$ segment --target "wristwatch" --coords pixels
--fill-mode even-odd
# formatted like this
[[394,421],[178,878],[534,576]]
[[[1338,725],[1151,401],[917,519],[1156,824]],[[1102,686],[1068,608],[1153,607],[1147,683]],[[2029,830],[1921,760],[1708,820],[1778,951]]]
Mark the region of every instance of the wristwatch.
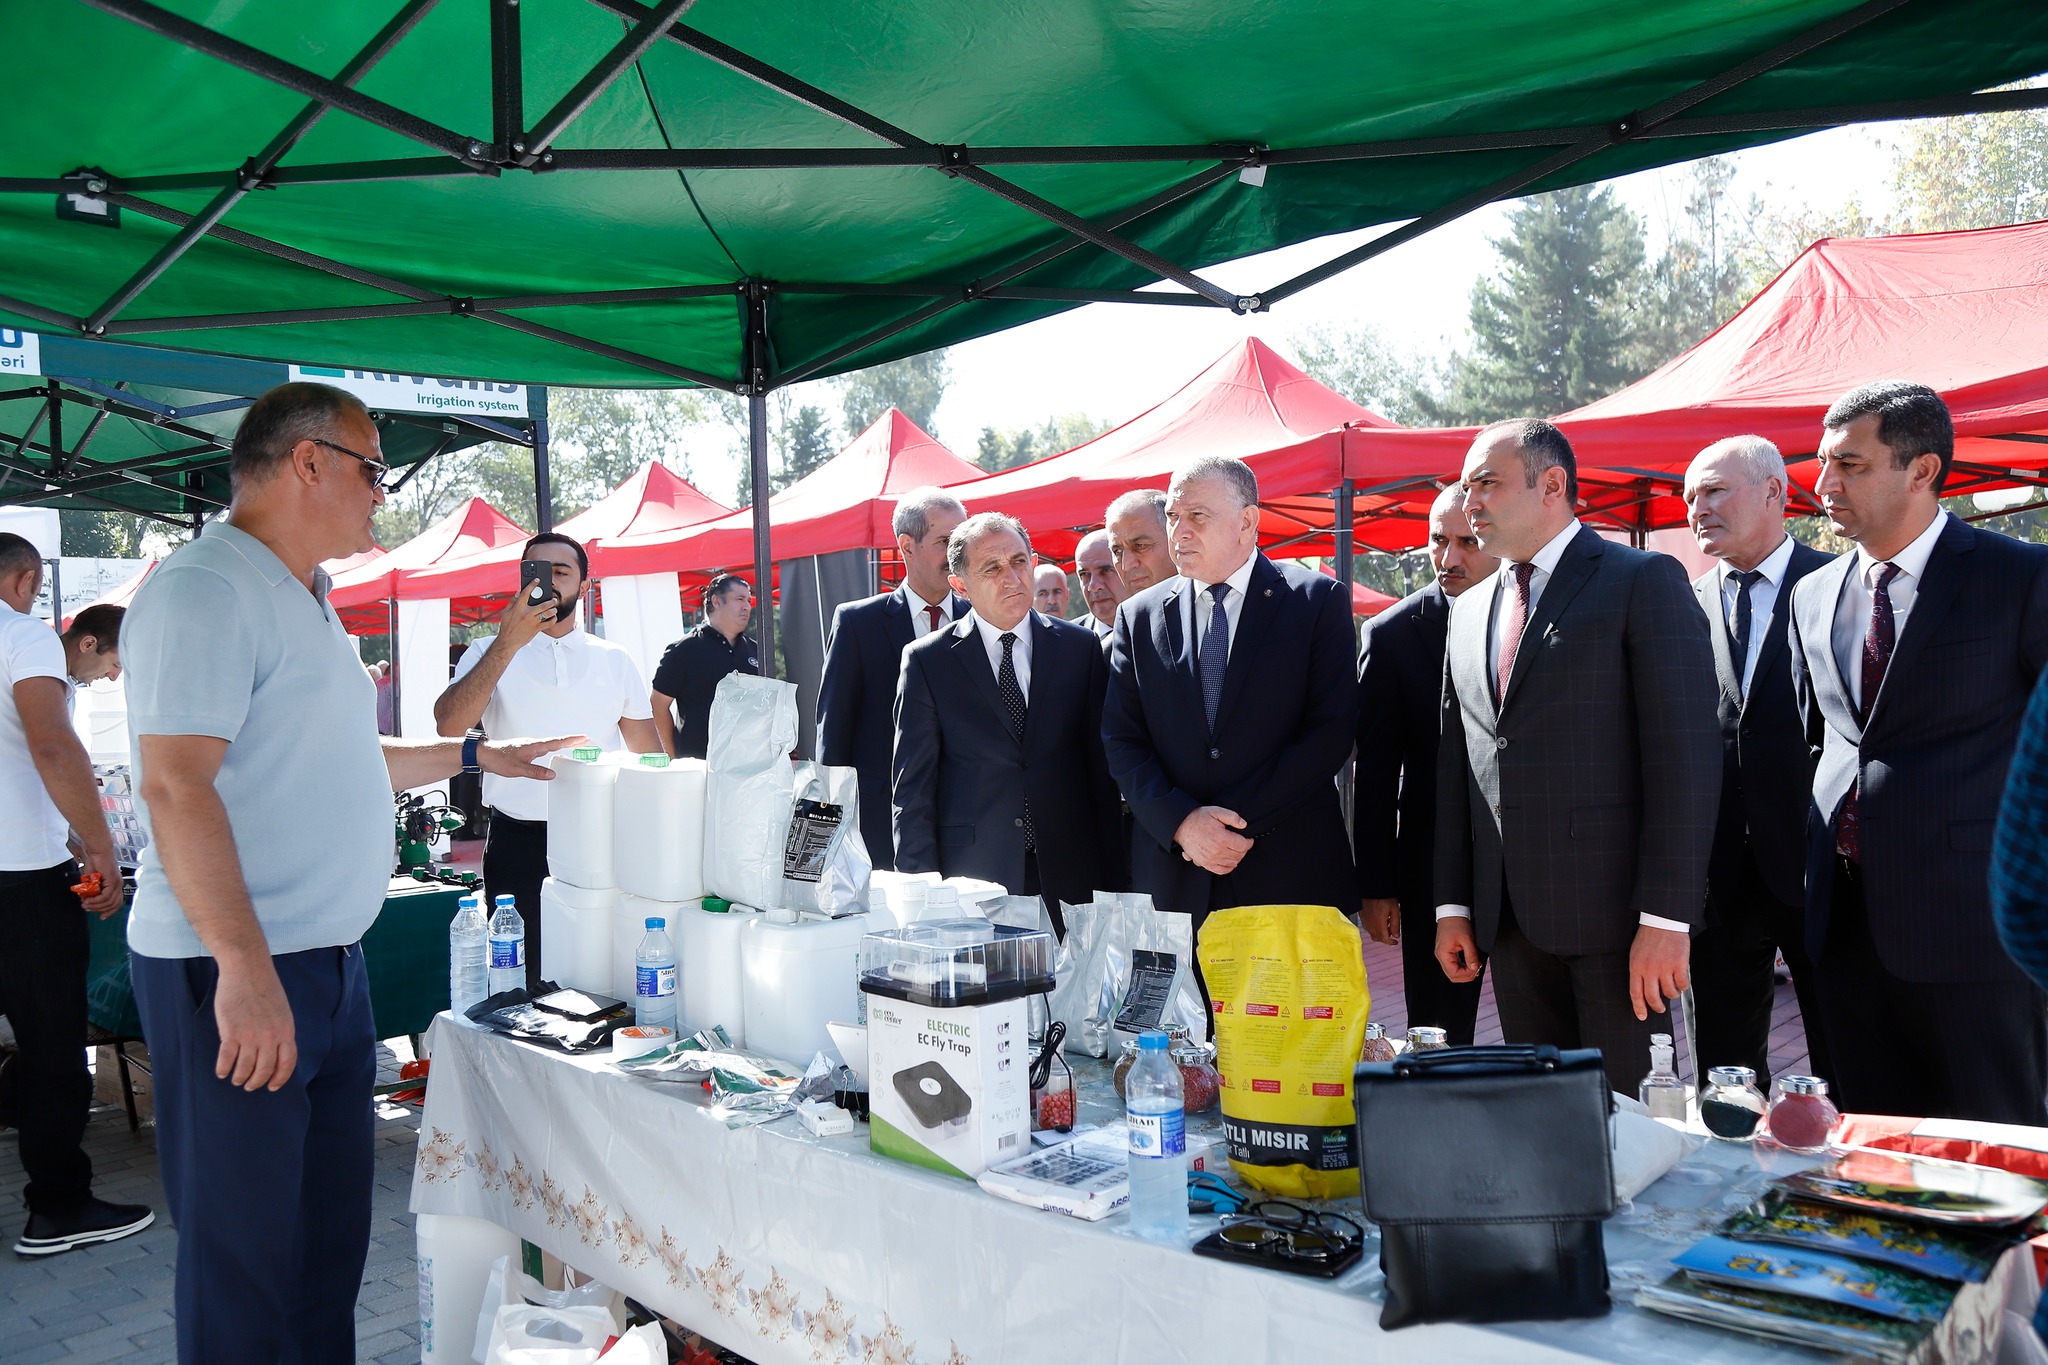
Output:
[[465,774],[477,774],[483,772],[478,757],[478,746],[487,736],[480,727],[474,727],[465,733],[461,750],[461,771]]

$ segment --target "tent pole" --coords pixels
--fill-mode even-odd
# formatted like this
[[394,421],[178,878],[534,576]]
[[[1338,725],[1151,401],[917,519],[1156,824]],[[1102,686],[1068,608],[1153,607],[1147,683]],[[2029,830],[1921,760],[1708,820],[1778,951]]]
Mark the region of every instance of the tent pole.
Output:
[[1335,574],[1338,581],[1348,590],[1354,582],[1353,483],[1347,478],[1340,482],[1336,497],[1335,529],[1336,533]]
[[553,531],[552,493],[548,452],[548,423],[544,417],[534,421],[533,446],[533,463],[536,505],[536,530],[544,533]]
[[388,644],[389,661],[391,668],[391,700],[393,731],[394,736],[400,731],[401,701],[402,689],[404,681],[400,661],[398,617],[398,600],[394,596],[387,599]]
[[748,399],[749,468],[751,473],[753,554],[762,676],[777,677],[775,645],[775,613],[769,496],[767,391],[768,387],[767,287],[759,281],[748,281],[743,302],[744,321],[742,391]]

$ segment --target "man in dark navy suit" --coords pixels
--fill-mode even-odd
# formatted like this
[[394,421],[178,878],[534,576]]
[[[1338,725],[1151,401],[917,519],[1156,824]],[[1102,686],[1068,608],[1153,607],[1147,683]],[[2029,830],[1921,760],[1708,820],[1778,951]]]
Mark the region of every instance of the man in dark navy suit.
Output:
[[1767,1085],[1775,958],[1783,952],[1799,1001],[1811,1074],[1829,1076],[1832,1068],[1822,1034],[1812,965],[1804,947],[1805,810],[1810,801],[1813,761],[1794,696],[1786,640],[1794,585],[1832,558],[1796,542],[1784,531],[1787,477],[1779,450],[1763,437],[1744,435],[1715,442],[1694,458],[1684,485],[1689,524],[1702,551],[1722,561],[1692,585],[1708,621],[1718,686],[1723,762],[1721,802],[1709,867],[1706,921],[1692,942],[1692,976],[1697,1018],[1694,1050],[1701,1068],[1746,1065]]
[[968,605],[947,585],[947,542],[966,512],[957,497],[931,486],[903,495],[891,521],[905,570],[905,581],[893,591],[837,607],[830,632],[817,704],[816,751],[819,763],[857,769],[861,830],[875,869],[894,868],[891,785],[894,704],[904,648],[965,614]]
[[2025,708],[2048,659],[2048,548],[1971,527],[1943,511],[1938,500],[1953,457],[1953,427],[1945,403],[1925,386],[1889,381],[1862,386],[1837,401],[1825,416],[1816,491],[1835,531],[1858,548],[1810,574],[1795,588],[1789,644],[1795,689],[1818,761],[1812,786],[1806,883],[1806,927],[1838,1102],[1847,1111],[2041,1125],[2048,1086],[2048,1037],[2042,992],[2005,955],[1992,918],[1987,884],[1992,833]]
[[973,604],[969,615],[913,644],[904,653],[896,706],[894,825],[897,870],[994,880],[1016,895],[1040,895],[1057,904],[1086,902],[1101,888],[1119,823],[1117,797],[1104,763],[1100,725],[1107,670],[1097,638],[1086,628],[1033,610],[1032,551],[1023,525],[1005,514],[983,513],[960,523],[948,546],[952,585]]
[[1348,911],[1357,894],[1335,778],[1353,747],[1356,693],[1348,596],[1333,579],[1271,561],[1257,551],[1257,482],[1250,468],[1237,459],[1204,456],[1177,471],[1168,491],[1167,526],[1177,576],[1140,592],[1121,605],[1112,642],[1103,726],[1109,766],[1136,818],[1130,869],[1132,889],[1149,894],[1158,908],[1203,918],[1213,909],[1260,904],[1324,904]]
[[1353,823],[1362,929],[1378,942],[1401,944],[1407,1024],[1445,1027],[1452,1045],[1472,1044],[1482,987],[1478,974],[1464,982],[1452,982],[1435,958],[1433,873],[1436,787],[1446,633],[1451,600],[1492,575],[1499,561],[1484,551],[1465,518],[1463,487],[1455,484],[1441,493],[1429,513],[1429,548],[1435,580],[1380,614],[1366,628],[1359,663],[1359,704]]

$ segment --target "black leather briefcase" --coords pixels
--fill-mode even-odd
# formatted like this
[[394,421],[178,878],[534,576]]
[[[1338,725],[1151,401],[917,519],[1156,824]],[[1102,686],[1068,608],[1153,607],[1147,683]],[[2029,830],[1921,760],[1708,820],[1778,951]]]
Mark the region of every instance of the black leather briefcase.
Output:
[[1562,1051],[1550,1046],[1480,1046],[1435,1051],[1357,1067],[1355,1085],[1364,1208],[1381,1232],[1385,1298],[1380,1325],[1391,1328],[1427,1321],[1499,1321],[1599,1316],[1610,1308],[1601,1223],[1615,1208],[1609,1128],[1611,1101],[1599,1050]]

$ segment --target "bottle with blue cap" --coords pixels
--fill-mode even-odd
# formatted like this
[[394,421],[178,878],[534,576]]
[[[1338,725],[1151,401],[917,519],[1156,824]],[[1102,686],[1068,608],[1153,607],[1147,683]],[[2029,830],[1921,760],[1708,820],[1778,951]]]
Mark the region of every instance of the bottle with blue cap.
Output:
[[1170,1057],[1167,1033],[1149,1029],[1138,1038],[1138,1057],[1126,1080],[1130,1214],[1133,1232],[1150,1240],[1184,1246],[1188,1237],[1184,1090],[1182,1074]]
[[635,953],[635,1023],[642,1027],[676,1027],[676,960],[674,950],[667,934],[665,917],[655,916],[644,919],[645,933]]
[[489,994],[494,995],[516,989],[524,989],[528,983],[525,953],[525,925],[510,894],[501,894],[494,898],[494,910],[489,927]]
[[450,1009],[458,1015],[463,1015],[469,1007],[481,1002],[487,995],[488,924],[482,911],[480,898],[475,895],[464,895],[458,899],[458,912],[450,925]]

